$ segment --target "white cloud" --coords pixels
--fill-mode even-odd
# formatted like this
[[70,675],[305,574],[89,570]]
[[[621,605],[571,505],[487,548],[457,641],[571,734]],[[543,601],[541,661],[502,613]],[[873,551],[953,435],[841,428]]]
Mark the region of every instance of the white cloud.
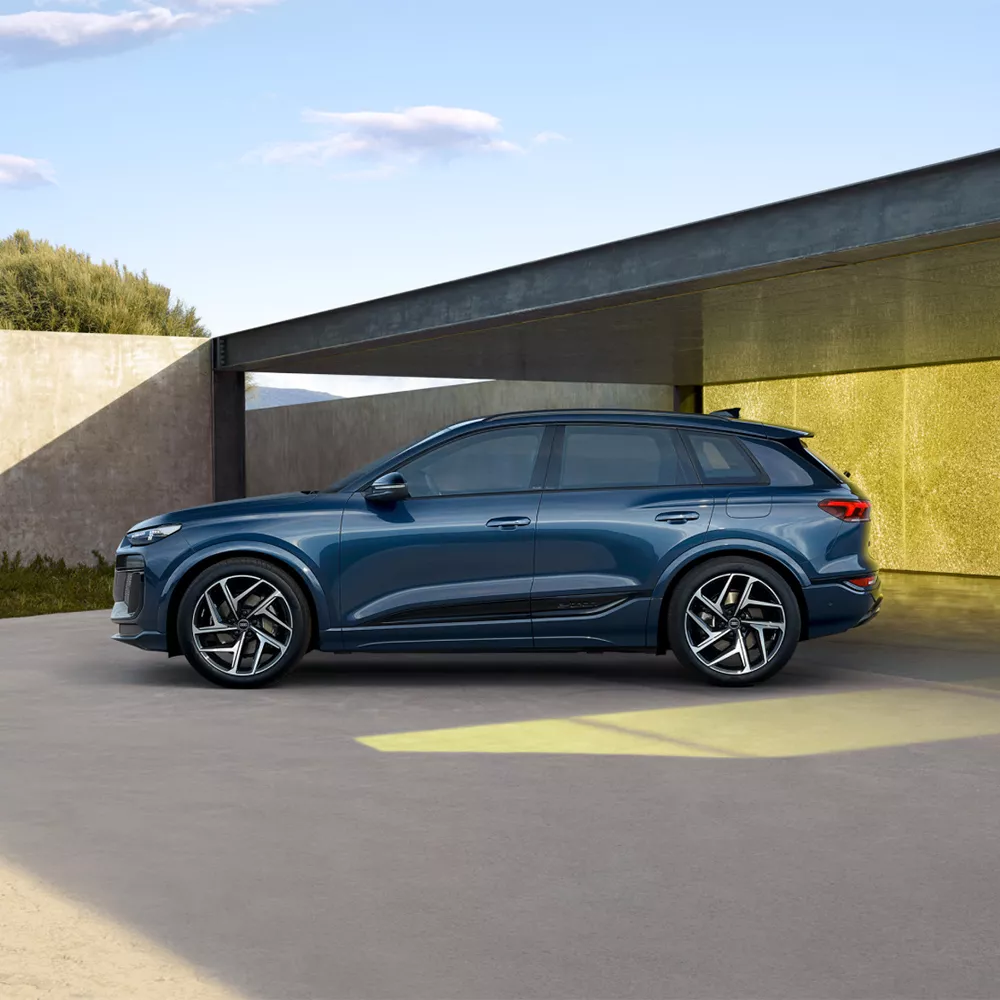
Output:
[[[239,12],[270,5],[282,0],[180,0],[169,7],[135,1],[130,9],[112,13],[88,11],[38,10],[0,16],[0,65],[30,65],[61,59],[109,54],[143,45],[186,29],[207,25]],[[96,7],[100,0],[53,0],[57,3]]]
[[319,163],[350,158],[366,160],[382,165],[377,174],[384,175],[395,165],[416,162],[429,155],[445,156],[476,152],[522,152],[521,147],[499,137],[502,127],[499,118],[486,112],[469,109],[419,105],[400,112],[343,112],[305,111],[302,117],[305,122],[326,127],[328,134],[314,140],[281,142],[270,145],[255,155],[267,163]]
[[566,136],[560,133],[553,131],[541,131],[533,137],[532,142],[536,144],[542,144],[554,142],[568,141]]
[[272,6],[284,0],[188,0],[188,5],[192,5],[201,9],[223,13],[247,11],[267,6]]
[[54,175],[51,167],[47,161],[10,154],[0,154],[0,187],[28,187],[54,183]]

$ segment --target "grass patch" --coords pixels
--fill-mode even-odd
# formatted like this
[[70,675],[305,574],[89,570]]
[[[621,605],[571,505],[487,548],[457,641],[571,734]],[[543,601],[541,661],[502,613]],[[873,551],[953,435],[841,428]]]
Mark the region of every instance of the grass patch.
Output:
[[39,555],[29,562],[23,562],[19,552],[10,558],[5,551],[0,556],[0,618],[18,617],[77,611],[110,609],[113,603],[112,594],[114,567],[95,551],[95,565],[66,566],[65,561]]

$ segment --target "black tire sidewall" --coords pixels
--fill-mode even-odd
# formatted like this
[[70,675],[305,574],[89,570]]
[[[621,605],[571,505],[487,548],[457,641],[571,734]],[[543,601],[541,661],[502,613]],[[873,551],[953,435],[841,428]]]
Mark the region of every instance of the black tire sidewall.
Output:
[[[192,667],[205,679],[220,686],[234,688],[255,688],[274,683],[296,666],[309,647],[311,631],[311,616],[309,604],[300,585],[289,573],[267,560],[240,557],[227,559],[213,564],[197,575],[188,586],[179,603],[176,622],[177,639],[181,650]],[[193,613],[197,601],[211,583],[224,577],[243,573],[259,577],[279,588],[287,601],[292,614],[293,630],[292,642],[282,655],[265,670],[257,674],[243,677],[229,674],[213,669],[198,653],[191,630]]]
[[[748,557],[728,557],[722,556],[705,562],[687,572],[673,591],[667,611],[667,632],[670,649],[682,664],[714,683],[723,686],[747,686],[766,680],[785,666],[797,647],[801,630],[801,609],[796,595],[786,577],[765,563]],[[786,631],[781,644],[766,666],[745,675],[719,673],[702,663],[691,650],[687,638],[684,620],[688,604],[698,588],[711,579],[726,573],[750,573],[769,585],[782,603],[785,615]]]

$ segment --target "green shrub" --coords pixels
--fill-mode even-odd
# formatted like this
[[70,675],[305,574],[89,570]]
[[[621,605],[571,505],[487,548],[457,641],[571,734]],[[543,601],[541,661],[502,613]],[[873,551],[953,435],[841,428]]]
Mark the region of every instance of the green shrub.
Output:
[[27,231],[20,230],[0,242],[0,329],[202,337],[208,334],[193,309],[178,301],[171,303],[170,289],[151,281],[145,272],[135,273],[117,263],[93,263],[88,255],[41,240],[33,240]]
[[111,609],[114,567],[95,551],[95,565],[66,566],[65,561],[39,555],[29,562],[23,562],[19,552],[11,558],[6,551],[0,554],[0,618],[20,617],[53,613]]

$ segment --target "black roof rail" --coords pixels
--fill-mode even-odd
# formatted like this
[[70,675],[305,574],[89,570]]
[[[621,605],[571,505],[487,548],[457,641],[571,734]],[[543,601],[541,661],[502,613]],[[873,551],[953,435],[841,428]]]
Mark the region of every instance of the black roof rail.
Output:
[[711,411],[708,415],[711,416],[739,419],[740,415],[740,407],[731,407],[733,408],[728,408]]

